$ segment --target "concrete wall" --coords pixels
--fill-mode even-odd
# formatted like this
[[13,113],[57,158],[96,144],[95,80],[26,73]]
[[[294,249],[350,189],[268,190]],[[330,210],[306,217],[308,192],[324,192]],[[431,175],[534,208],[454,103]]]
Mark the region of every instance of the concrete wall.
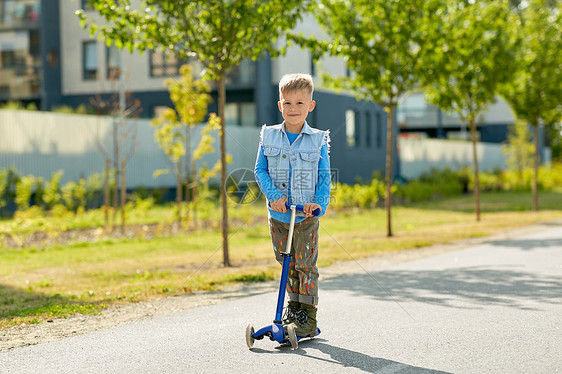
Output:
[[[472,146],[471,142],[463,141],[454,141],[431,139],[408,139],[400,138],[399,143],[400,165],[401,176],[409,179],[418,177],[423,173],[432,169],[443,169],[448,168],[454,170],[473,165]],[[488,143],[477,143],[477,150],[479,170],[484,171],[488,171],[497,168],[506,169],[505,157],[502,152],[500,144]]]
[[[112,118],[83,115],[74,115],[44,112],[35,112],[0,110],[0,169],[13,166],[23,175],[30,174],[47,179],[58,170],[64,170],[63,183],[103,171],[104,163],[101,146],[111,152],[112,142]],[[345,113],[339,106],[354,108],[363,117],[368,113],[372,114],[372,124],[376,127],[376,115],[381,109],[371,103],[359,103],[349,98],[349,102],[341,102],[342,97],[338,97],[339,105],[335,105],[334,98],[320,94],[319,101],[324,110],[318,112],[314,120],[319,128],[330,128],[332,137],[331,150],[332,168],[337,170],[337,177],[340,182],[353,183],[357,176],[368,181],[374,171],[384,171],[386,129],[383,125],[385,118],[381,116],[382,145],[378,147],[375,140],[377,128],[373,130],[372,147],[367,147],[363,142],[357,147],[351,148],[346,145],[345,132]],[[429,139],[401,139],[399,141],[399,155],[400,175],[408,179],[415,178],[432,168],[442,169],[447,168],[456,169],[472,165],[472,150],[470,142]],[[175,182],[172,173],[153,178],[153,171],[160,169],[170,169],[169,161],[154,140],[154,130],[147,119],[128,119],[128,133],[135,133],[135,151],[128,164],[127,173],[128,187],[133,188],[138,186],[155,187],[175,187]],[[226,151],[233,156],[233,163],[228,165],[228,173],[240,168],[253,169],[256,156],[259,133],[259,128],[227,126],[226,131]],[[480,169],[484,171],[496,168],[506,168],[505,159],[499,144],[487,143],[478,143],[477,148]],[[219,158],[218,147],[218,135],[216,133],[215,152],[206,156],[198,165],[213,166]],[[545,147],[544,161],[549,162],[549,149]],[[199,129],[195,129],[194,144],[198,139]],[[130,141],[121,148],[130,147]]]
[[[102,173],[105,163],[101,150],[102,147],[111,153],[112,145],[112,118],[83,115],[76,115],[42,112],[32,112],[0,110],[0,168],[14,167],[23,175],[32,175],[49,179],[52,173],[60,170],[64,170],[63,183],[96,173]],[[127,179],[129,188],[140,186],[153,187],[175,187],[173,174],[163,175],[153,179],[153,172],[158,169],[169,169],[170,165],[167,158],[154,140],[154,130],[150,125],[150,121],[143,119],[129,119],[127,123],[127,134],[135,134],[135,149],[127,168]],[[227,127],[226,132],[226,151],[233,156],[233,163],[228,165],[227,171],[230,172],[238,168],[249,168],[253,170],[256,156],[259,133],[259,128]],[[218,135],[216,133],[215,152],[206,156],[199,162],[199,166],[206,164],[211,167],[219,160]],[[122,149],[131,149],[131,140],[123,142]],[[198,141],[199,128],[195,130],[194,143]]]

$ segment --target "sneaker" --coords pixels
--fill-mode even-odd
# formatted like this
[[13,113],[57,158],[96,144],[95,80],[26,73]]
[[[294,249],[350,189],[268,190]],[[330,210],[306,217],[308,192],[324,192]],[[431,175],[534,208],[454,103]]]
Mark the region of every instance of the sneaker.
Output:
[[295,330],[297,337],[312,337],[316,336],[317,332],[317,321],[316,319],[317,309],[314,305],[304,304],[300,304],[301,308],[297,311],[296,315],[295,326]]
[[300,302],[290,301],[289,302],[285,312],[285,316],[283,320],[283,325],[287,325],[295,322],[299,311],[301,308],[301,306]]

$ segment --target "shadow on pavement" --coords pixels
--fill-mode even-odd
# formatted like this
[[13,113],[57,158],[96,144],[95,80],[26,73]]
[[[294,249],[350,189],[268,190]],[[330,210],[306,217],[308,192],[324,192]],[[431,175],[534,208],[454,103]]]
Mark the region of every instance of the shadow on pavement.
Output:
[[[394,373],[398,372],[402,374],[412,373],[433,374],[449,374],[446,372],[423,368],[402,363],[390,360],[371,356],[358,352],[327,344],[325,339],[317,338],[310,340],[304,340],[299,343],[299,348],[293,352],[307,358],[335,364],[344,368],[356,368],[369,373]],[[287,353],[293,350],[288,346],[279,346],[276,351],[269,351],[255,348],[251,351],[255,353],[262,353],[275,354],[281,352]],[[316,349],[330,356],[330,359],[313,356],[315,355],[307,351],[307,349]]]
[[433,374],[448,373],[441,371],[428,369],[410,365],[382,358],[374,357],[358,352],[335,346],[326,343],[325,339],[313,339],[301,345],[297,353],[306,357],[321,360],[325,359],[312,356],[306,353],[306,348],[308,347],[320,350],[322,352],[329,355],[333,362],[341,365],[345,368],[356,368],[369,373],[394,373],[398,372],[402,374],[412,373]]
[[322,290],[342,290],[363,295],[367,295],[379,300],[385,300],[397,302],[419,302],[457,308],[476,308],[486,305],[505,306],[525,310],[538,310],[534,307],[530,307],[528,303],[562,304],[562,278],[548,275],[540,275],[522,271],[489,269],[485,267],[467,267],[458,269],[407,271],[409,270],[392,270],[342,276],[326,279],[321,284]]
[[538,249],[542,249],[550,247],[562,247],[562,242],[560,238],[554,238],[550,239],[525,239],[503,240],[498,240],[487,242],[484,244],[494,246],[515,248],[526,251],[530,251]]

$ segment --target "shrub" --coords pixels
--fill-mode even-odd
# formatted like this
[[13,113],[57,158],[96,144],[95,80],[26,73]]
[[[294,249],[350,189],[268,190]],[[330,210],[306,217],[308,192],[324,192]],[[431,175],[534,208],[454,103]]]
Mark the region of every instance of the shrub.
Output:
[[[479,173],[480,191],[485,192],[498,192],[504,190],[504,185],[502,175],[501,173],[491,173]],[[471,185],[474,186],[474,184]]]
[[37,111],[38,109],[37,105],[33,102],[29,104],[26,107],[22,102],[16,101],[8,101],[8,102],[1,105],[0,104],[0,109],[13,110],[24,110]]
[[19,181],[21,177],[14,167],[9,167],[11,168],[1,170],[0,179],[0,208],[8,207],[14,202],[16,194],[16,186]]
[[86,181],[83,177],[77,182],[71,181],[64,185],[61,190],[64,203],[65,203],[66,208],[74,212],[80,211],[84,211],[86,207]]
[[44,211],[38,206],[32,206],[23,210],[19,210],[15,212],[14,217],[17,220],[22,220],[35,219],[39,218],[44,217]]
[[100,198],[102,193],[102,182],[101,177],[99,173],[94,173],[88,177],[88,178],[85,182],[85,195],[84,208],[93,208],[97,207]]
[[43,178],[39,177],[35,178],[34,188],[33,201],[33,205],[43,208],[43,198],[45,190],[44,186],[44,182]]
[[66,208],[75,211],[76,203],[75,205],[74,195],[74,191],[76,187],[76,182],[72,181],[71,181],[67,183],[61,188],[62,199]]
[[442,197],[455,196],[461,194],[464,190],[465,178],[462,171],[453,171],[447,168],[443,170],[432,169],[429,173],[424,173],[420,178],[420,180],[431,184],[433,191],[432,197]]
[[539,168],[538,172],[538,176],[540,188],[547,190],[562,190],[562,163],[554,163],[549,167],[544,166]]
[[29,207],[35,181],[35,177],[33,175],[29,175],[20,178],[20,179],[16,184],[16,192],[15,201],[18,210],[24,210]]
[[437,198],[456,196],[462,194],[465,189],[465,176],[464,172],[454,171],[447,169],[441,170],[433,169],[428,172],[423,174],[417,179],[412,180],[407,183],[397,186],[396,195],[403,198],[404,202],[409,203],[425,201]]
[[51,217],[58,218],[64,218],[69,216],[72,214],[64,205],[60,204],[55,204],[51,209],[49,213]]
[[45,185],[45,190],[43,196],[43,201],[46,205],[48,209],[50,209],[57,204],[61,203],[60,181],[63,175],[63,171],[59,169],[59,171],[52,173],[51,178]]
[[9,183],[8,176],[8,170],[6,169],[1,169],[0,172],[0,209],[5,207],[7,204],[7,196],[5,196],[9,186],[8,183]]
[[331,194],[332,198],[331,208],[338,211],[346,207],[352,206],[352,194],[353,188],[352,186],[340,183],[336,183],[332,185],[332,190]]
[[[532,168],[527,168],[521,171],[506,170],[501,171],[497,170],[493,172],[479,172],[480,187],[481,191],[530,191],[532,184],[534,172]],[[562,164],[555,163],[550,166],[540,166],[538,172],[538,188],[544,190],[554,190],[562,186]],[[474,185],[474,178],[472,172],[469,175],[469,189],[473,191]]]
[[415,179],[406,184],[398,186],[396,193],[396,196],[402,197],[405,203],[411,203],[430,200],[435,193],[435,189],[432,183],[422,181],[418,179]]
[[331,202],[330,207],[336,211],[338,211],[344,208],[350,208],[354,207],[361,208],[374,208],[383,195],[384,197],[385,187],[384,182],[377,179],[373,179],[370,184],[361,184],[357,183],[352,186],[340,183],[333,184],[331,195]]

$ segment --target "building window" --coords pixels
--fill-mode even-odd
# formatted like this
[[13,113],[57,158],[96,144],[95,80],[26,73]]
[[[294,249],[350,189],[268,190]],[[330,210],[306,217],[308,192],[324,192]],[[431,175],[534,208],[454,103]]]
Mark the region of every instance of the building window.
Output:
[[243,60],[238,66],[234,66],[228,73],[226,77],[225,84],[250,84],[255,82],[256,72],[256,65],[254,61],[250,60]]
[[37,0],[0,0],[0,27],[12,28],[22,26],[26,27],[33,26],[38,26],[41,14],[41,1]]
[[360,142],[361,137],[361,133],[360,120],[359,112],[356,112],[355,115],[355,125],[354,123],[355,131],[355,145],[356,147],[360,145],[361,141]]
[[93,80],[97,79],[98,64],[97,47],[97,41],[87,41],[83,43],[83,80]]
[[377,148],[381,148],[382,146],[382,117],[380,112],[377,112],[376,115],[376,146]]
[[234,126],[255,127],[257,126],[256,113],[256,108],[255,103],[241,102],[243,103],[236,102],[232,103],[225,103],[225,126]]
[[166,77],[175,76],[179,75],[179,70],[181,66],[184,62],[178,59],[176,55],[173,51],[167,49],[163,51],[150,51],[150,77]]
[[371,117],[371,113],[369,112],[365,112],[365,146],[368,148],[372,147],[371,146],[372,128]]
[[39,45],[39,32],[35,30],[0,32],[0,99],[26,99],[39,97],[41,92],[41,57]]
[[224,107],[225,122],[225,126],[238,126],[240,123],[239,112],[239,108],[238,103],[226,103]]
[[351,147],[355,147],[358,145],[357,142],[356,129],[357,131],[356,124],[356,114],[354,110],[348,110],[344,113],[346,113],[346,141],[348,146]]
[[153,118],[160,117],[167,109],[171,109],[167,106],[164,106],[161,105],[157,106],[153,106],[152,109],[152,116]]
[[241,103],[240,105],[241,121],[241,126],[248,127],[256,127],[257,125],[256,111],[256,107],[255,103]]
[[149,64],[150,76],[155,78],[162,77],[167,77],[180,76],[180,67],[188,63],[192,68],[192,73],[195,79],[201,76],[204,69],[203,65],[198,61],[196,57],[190,57],[187,61],[182,59],[178,58],[175,52],[168,49],[161,51],[149,51]]
[[117,80],[120,78],[121,70],[121,53],[115,46],[111,46],[106,48],[106,52],[107,80]]
[[81,0],[81,7],[83,10],[90,11],[94,10],[96,9],[92,6],[88,0]]

